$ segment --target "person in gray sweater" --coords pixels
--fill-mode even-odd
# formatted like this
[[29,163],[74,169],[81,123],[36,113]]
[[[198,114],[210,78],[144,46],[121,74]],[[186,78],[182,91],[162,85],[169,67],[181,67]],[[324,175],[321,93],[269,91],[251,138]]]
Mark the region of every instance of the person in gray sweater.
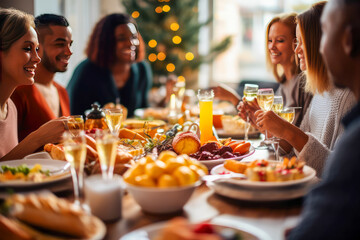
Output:
[[357,105],[341,120],[346,130],[326,163],[322,180],[307,196],[298,226],[291,230],[288,239],[292,240],[305,239],[309,240],[316,239],[360,239],[359,227],[360,223],[360,193],[359,189],[360,181],[359,175],[360,163],[360,53],[360,0],[331,0],[326,6],[321,19],[323,33],[320,50],[329,73],[331,81],[338,87],[342,88],[347,87],[356,95]]
[[315,4],[308,10],[298,15],[297,20],[298,25],[296,30],[297,42],[295,52],[300,60],[299,62],[301,70],[306,71],[306,89],[314,94],[314,96],[299,128],[289,123],[271,111],[266,111],[258,110],[255,114],[256,120],[256,124],[262,131],[266,130],[271,134],[283,140],[280,144],[282,149],[288,152],[292,151],[293,147],[298,158],[303,160],[317,171],[317,176],[321,176],[327,158],[330,152],[335,146],[339,136],[343,133],[344,129],[341,125],[341,120],[349,110],[353,107],[356,102],[354,95],[347,89],[342,89],[338,88],[331,83],[327,74],[327,70],[319,52],[321,33],[320,18],[326,2],[320,2]]

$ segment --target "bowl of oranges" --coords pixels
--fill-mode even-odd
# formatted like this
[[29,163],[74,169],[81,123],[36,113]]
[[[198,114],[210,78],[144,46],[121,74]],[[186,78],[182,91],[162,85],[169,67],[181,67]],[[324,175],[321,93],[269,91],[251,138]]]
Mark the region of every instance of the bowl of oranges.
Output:
[[123,178],[127,189],[134,199],[145,212],[160,214],[174,213],[182,210],[183,207],[189,199],[194,191],[201,183],[201,177],[208,173],[206,166],[187,155],[176,155],[176,153],[169,151],[163,151],[156,160],[152,156],[147,156],[141,159],[125,172]]

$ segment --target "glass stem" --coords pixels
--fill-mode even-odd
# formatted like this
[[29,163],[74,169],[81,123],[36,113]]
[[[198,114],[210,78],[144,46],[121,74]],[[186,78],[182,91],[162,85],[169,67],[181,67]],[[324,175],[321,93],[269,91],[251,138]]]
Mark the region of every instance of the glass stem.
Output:
[[83,171],[80,169],[71,168],[71,172],[73,180],[74,194],[75,203],[81,206],[84,201],[84,197],[83,178]]
[[247,113],[247,118],[245,124],[245,133],[244,140],[247,141],[248,141],[248,131],[249,117]]

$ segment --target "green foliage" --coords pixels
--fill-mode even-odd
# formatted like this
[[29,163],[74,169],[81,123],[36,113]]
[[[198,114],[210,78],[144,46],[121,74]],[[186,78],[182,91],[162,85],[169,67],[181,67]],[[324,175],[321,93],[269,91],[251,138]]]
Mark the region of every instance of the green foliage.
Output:
[[[123,0],[122,2],[130,15],[137,11],[140,16],[133,15],[138,25],[140,33],[145,41],[147,57],[151,54],[158,56],[159,52],[166,53],[166,58],[162,60],[157,59],[151,63],[154,75],[168,75],[169,73],[165,67],[172,62],[175,66],[174,74],[178,76],[182,75],[186,78],[191,72],[195,70],[204,62],[210,62],[219,54],[227,49],[230,45],[231,41],[230,37],[225,38],[222,42],[218,43],[212,47],[208,56],[202,56],[198,54],[199,32],[200,28],[212,22],[212,17],[205,22],[198,22],[198,0]],[[179,44],[175,44],[172,40],[174,36],[179,36],[182,40]],[[148,42],[153,39],[157,42],[157,46],[153,48],[149,47]],[[174,31],[169,28],[172,23],[178,23],[179,29]],[[193,60],[186,60],[185,55],[190,51],[194,56]],[[171,9],[165,13],[167,4]],[[157,14],[156,9],[160,10]]]

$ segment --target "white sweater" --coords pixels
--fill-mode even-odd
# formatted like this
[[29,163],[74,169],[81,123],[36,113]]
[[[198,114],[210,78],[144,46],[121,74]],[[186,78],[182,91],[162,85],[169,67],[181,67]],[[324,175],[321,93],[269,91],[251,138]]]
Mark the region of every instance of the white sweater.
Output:
[[303,160],[317,171],[317,176],[321,176],[327,157],[334,148],[339,137],[344,131],[341,121],[344,116],[356,103],[355,96],[347,89],[341,89],[335,88],[330,91],[323,94],[324,95],[315,94],[312,100],[308,110],[304,117],[300,127],[309,137],[308,141],[300,152],[295,151],[298,158]]

